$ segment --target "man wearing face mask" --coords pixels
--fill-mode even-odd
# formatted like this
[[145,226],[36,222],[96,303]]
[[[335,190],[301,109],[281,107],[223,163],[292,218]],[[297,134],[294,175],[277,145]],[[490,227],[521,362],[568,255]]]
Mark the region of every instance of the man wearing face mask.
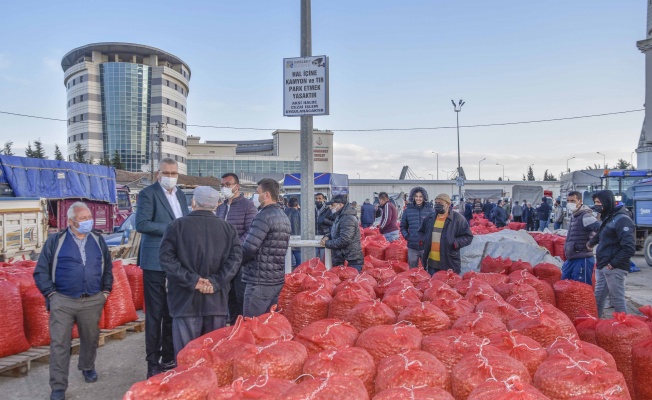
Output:
[[337,195],[328,204],[335,219],[330,234],[323,237],[320,243],[325,247],[333,250],[332,265],[344,265],[345,260],[349,266],[361,271],[364,262],[364,258],[361,246],[360,237],[360,231],[357,218],[357,213],[347,201],[345,196],[341,195]]
[[178,176],[178,164],[174,159],[164,158],[159,163],[159,170],[157,174],[157,182],[141,190],[138,196],[136,216],[136,230],[142,234],[139,255],[139,265],[143,270],[144,296],[146,311],[146,359],[148,366],[147,378],[175,367],[174,349],[172,335],[172,320],[168,307],[166,284],[166,275],[159,262],[159,250],[162,238],[169,224],[176,219],[185,216],[189,212],[185,194],[176,187]]
[[432,276],[437,272],[451,269],[460,275],[461,267],[460,249],[471,244],[473,237],[468,222],[461,214],[450,210],[451,200],[449,194],[441,193],[435,199],[435,211],[426,218],[419,229],[420,238],[424,248],[422,259],[422,264]]
[[592,195],[595,205],[595,211],[600,214],[601,222],[598,232],[587,244],[591,248],[597,245],[596,257],[595,286],[595,295],[598,308],[598,317],[602,319],[605,300],[609,296],[615,312],[626,312],[625,287],[625,280],[630,268],[630,259],[635,253],[635,226],[626,208],[622,205],[616,206],[615,195],[609,190],[602,190]]
[[[226,200],[216,209],[216,215],[229,223],[234,227],[241,242],[244,240],[258,211],[253,202],[245,197],[240,191],[239,177],[233,173],[225,173],[221,178],[221,194]],[[239,267],[237,272],[230,285],[229,298],[229,316],[228,320],[229,324],[234,325],[238,316],[242,315],[243,309],[245,285],[242,281],[242,269]]]
[[[332,214],[330,208],[326,205],[324,193],[317,193],[315,196],[315,213],[316,235],[327,235],[329,234],[335,218]],[[316,256],[324,260],[324,249],[318,247],[316,250]]]
[[593,214],[592,210],[588,207],[582,204],[582,196],[580,192],[572,191],[567,193],[567,207],[570,218],[570,222],[564,249],[565,251],[566,260],[562,267],[562,280],[569,279],[579,281],[591,285],[595,260],[593,256],[593,252],[587,245],[590,239],[595,235],[599,228],[600,224]]
[[270,178],[265,178],[258,182],[258,186],[256,190],[261,207],[260,212],[255,216],[250,229],[242,245],[243,253],[242,281],[246,284],[243,313],[244,317],[254,317],[267,313],[272,305],[277,304],[279,294],[285,282],[285,258],[289,243],[291,230],[290,221],[277,202],[280,189],[278,182]]
[[68,383],[71,343],[71,335],[73,324],[77,322],[81,344],[78,365],[86,382],[90,383],[98,381],[95,363],[100,331],[98,325],[105,302],[112,289],[113,280],[111,255],[102,237],[92,232],[93,221],[91,212],[84,202],[76,202],[67,210],[68,228],[50,236],[44,245],[34,272],[34,279],[37,286],[46,299],[46,306],[50,312],[49,324],[51,341],[50,348],[50,373],[51,399],[64,400]]

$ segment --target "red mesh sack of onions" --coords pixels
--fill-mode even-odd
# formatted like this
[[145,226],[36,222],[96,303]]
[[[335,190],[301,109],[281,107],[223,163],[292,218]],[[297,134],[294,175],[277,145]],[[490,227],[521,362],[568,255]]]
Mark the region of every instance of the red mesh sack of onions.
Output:
[[327,377],[316,377],[312,379],[306,379],[301,382],[284,394],[283,400],[332,400],[336,399],[359,400],[365,400],[369,399],[368,393],[363,383],[359,378],[352,376],[335,374]]
[[593,344],[597,344],[595,336],[595,328],[598,322],[598,318],[582,309],[580,309],[577,314],[574,320],[575,327],[577,331],[578,337],[582,340]]
[[[370,266],[375,269],[376,268],[391,268],[391,267],[388,261],[387,262],[381,254],[380,258],[372,253],[368,253],[368,255],[364,257],[364,271]],[[384,255],[384,248],[383,253]]]
[[465,333],[459,330],[446,330],[423,338],[422,343],[422,350],[426,351],[438,358],[446,367],[449,373],[464,355],[477,352],[483,339],[470,333]]
[[279,295],[278,304],[279,309],[284,312],[286,311],[288,306],[293,298],[302,291],[301,286],[303,281],[308,275],[304,273],[293,272],[293,273],[285,275],[285,282],[283,287]]
[[532,381],[527,369],[522,363],[508,356],[502,352],[488,345],[489,341],[485,339],[479,349],[475,354],[466,354],[453,368],[451,376],[452,388],[452,393],[457,400],[462,400],[467,399],[470,394],[476,387],[490,379],[502,381],[507,379],[513,376],[517,376],[521,381],[528,384]]
[[551,345],[546,348],[548,355],[552,355],[559,354],[560,350],[567,354],[572,356],[576,352],[585,357],[592,359],[599,359],[605,362],[608,367],[615,370],[617,369],[616,361],[610,353],[598,346],[590,343],[579,340],[575,337],[561,336],[556,339]]
[[[382,299],[384,296],[387,290],[391,287],[393,287],[394,282],[398,280],[397,275],[395,275],[384,279],[380,282],[378,284],[374,289],[375,293],[377,297]],[[402,278],[401,280],[398,281],[402,281]]]
[[393,260],[407,262],[408,254],[408,250],[405,241],[401,240],[396,240],[398,241],[394,241],[387,246],[385,250],[385,260]]
[[372,257],[379,260],[385,260],[385,254],[386,250],[390,243],[387,242],[373,241],[365,246],[365,254],[367,254],[367,257]]
[[421,303],[422,293],[412,286],[408,287],[392,293],[386,293],[383,297],[382,302],[388,306],[393,310],[395,314],[398,314],[409,305],[415,303]]
[[444,282],[451,287],[455,287],[462,279],[462,277],[451,269],[445,271],[439,271],[434,274],[432,278],[436,280],[440,280]]
[[512,264],[511,258],[502,259],[502,257],[493,258],[487,255],[481,262],[480,268],[480,272],[485,273],[495,273],[506,274]]
[[[0,320],[0,357],[8,356],[29,350],[30,346],[27,340],[24,329],[23,312],[23,308],[21,300],[21,295],[19,287],[11,281],[0,278],[0,303],[4,309],[3,316]],[[41,295],[41,300],[44,305],[45,301]]]
[[332,267],[330,271],[331,272],[337,275],[341,281],[344,281],[349,279],[353,279],[358,275],[358,271],[355,268],[346,266],[335,266],[337,267]]
[[455,300],[462,299],[462,296],[456,291],[442,281],[434,279],[430,281],[432,286],[424,291],[423,298],[424,301],[434,301],[438,299],[442,299]]
[[298,378],[302,372],[304,363],[307,358],[307,351],[303,344],[292,340],[290,336],[285,338],[264,343],[260,345],[244,345],[242,350],[234,360],[233,365],[233,377],[236,379],[264,375],[281,379],[293,380]]
[[630,393],[634,392],[632,369],[632,344],[637,341],[652,337],[652,333],[645,323],[625,313],[613,312],[613,319],[606,320],[602,320],[597,323],[595,332],[597,344],[611,354],[614,358],[619,372],[621,372],[625,378]]
[[519,282],[512,284],[514,292],[511,296],[506,299],[507,302],[519,310],[526,308],[535,306],[536,302],[541,300],[540,299],[534,288],[528,284]]
[[470,280],[471,278],[475,278],[483,281],[487,283],[493,287],[500,284],[508,283],[509,279],[507,275],[499,273],[481,273],[473,271],[469,271],[463,275],[463,280]]
[[549,400],[549,397],[546,396],[530,384],[524,383],[515,375],[503,381],[499,381],[491,379],[477,386],[468,396],[468,400]]
[[430,353],[418,350],[414,350],[408,352],[386,357],[380,361],[378,365],[377,374],[375,385],[376,393],[391,388],[396,388],[404,386],[409,387],[419,387],[424,386],[435,387],[450,391],[450,375],[443,363]]
[[[377,297],[376,296],[374,288],[377,284],[373,278],[367,276],[368,280],[362,275],[356,275],[356,277],[352,279],[348,279],[339,284],[334,291],[334,296],[341,291],[350,288],[361,289],[368,293],[373,298]],[[373,280],[373,285],[369,283],[368,279]]]
[[548,356],[547,350],[536,341],[513,330],[508,332],[502,332],[489,337],[490,344],[499,350],[503,351],[509,356],[523,363],[532,377],[539,366]]
[[419,303],[414,303],[409,305],[399,313],[397,320],[410,322],[425,336],[433,334],[450,328],[451,324],[450,320],[446,314],[437,307],[428,302],[423,302]]
[[280,339],[281,337],[293,334],[292,327],[286,317],[276,311],[278,305],[273,305],[270,310],[270,312],[257,317],[249,318],[245,318],[244,327],[245,329],[250,331],[256,340],[256,343],[261,343],[265,341]]
[[533,266],[528,262],[523,261],[520,259],[517,261],[512,261],[512,265],[509,266],[507,273],[508,275],[513,273],[514,272],[523,270],[529,272],[527,273],[533,274]]
[[430,280],[423,281],[415,285],[415,287],[424,293],[424,296],[426,291],[433,288],[437,288],[442,286],[446,286],[450,288],[445,282],[438,280],[428,279]]
[[533,274],[538,278],[546,282],[554,288],[554,284],[561,279],[561,269],[555,265],[550,263],[541,263],[534,266],[533,270]]
[[489,292],[486,288],[478,287],[476,288],[472,288],[468,290],[465,296],[465,299],[475,306],[481,302],[488,299],[492,299],[495,296],[499,296],[492,288]]
[[443,311],[449,318],[453,324],[462,316],[474,311],[475,306],[466,300],[462,299],[456,300],[449,300],[444,298],[442,299],[436,299],[430,302]]
[[587,357],[579,353],[568,354],[559,349],[557,354],[551,355],[541,364],[534,376],[533,383],[542,393],[553,399],[568,400],[576,398],[580,395],[592,395],[604,393],[614,387],[619,386],[624,389],[617,397],[609,397],[616,399],[630,399],[625,380],[621,373],[608,367],[604,361]]
[[154,376],[146,381],[138,382],[131,386],[124,396],[122,400],[146,400],[150,399],[171,400],[181,399],[194,400],[201,400],[205,399],[209,392],[218,385],[217,379],[215,373],[212,369],[202,366],[204,360],[198,360],[193,366],[187,367],[178,367],[169,371]]
[[217,382],[219,386],[227,385],[231,383],[233,379],[233,360],[242,350],[244,346],[255,344],[255,339],[252,333],[243,327],[243,317],[238,317],[234,326],[230,326],[222,328],[204,335],[188,343],[177,355],[177,362],[178,366],[188,368],[196,364],[197,362],[202,361],[202,366],[212,369],[216,376]]
[[304,328],[313,322],[327,318],[329,305],[332,300],[331,296],[324,288],[322,288],[312,291],[301,292],[294,297],[290,303],[285,314],[292,326],[294,332],[299,332]]
[[377,291],[376,287],[382,282],[397,275],[393,269],[389,267],[385,267],[381,268],[375,268],[364,271],[364,273],[371,277],[375,280],[376,285],[373,286],[376,291],[377,296],[382,296],[382,294]]
[[495,315],[497,317],[505,324],[512,318],[516,317],[520,314],[518,310],[504,300],[497,294],[491,298],[483,301],[477,304],[475,308],[475,312],[482,312]]
[[336,319],[324,319],[311,324],[297,334],[295,340],[303,344],[306,348],[309,354],[317,353],[323,350],[331,349],[348,346],[354,346],[359,334],[358,330],[350,324]]
[[431,387],[405,387],[387,389],[376,395],[372,400],[454,400],[454,397],[448,392],[442,389]]
[[455,329],[470,333],[480,337],[488,337],[494,334],[507,331],[505,324],[496,316],[491,314],[480,312],[474,312],[462,316],[452,325],[452,329]]
[[652,385],[650,385],[650,377],[652,377],[652,338],[648,338],[634,343],[632,349],[632,362],[633,378],[635,398],[638,400],[648,400],[652,399]]
[[[331,276],[318,276],[310,275],[305,278],[302,283],[301,287],[301,291],[310,291],[310,292],[321,289],[327,291],[333,297],[335,289],[340,282],[338,278],[333,274]],[[335,279],[338,282],[334,282]]]
[[407,279],[411,281],[413,285],[417,286],[419,284],[423,282],[430,281],[431,277],[428,272],[423,269],[419,268],[413,268],[409,270],[398,274],[397,277],[400,279]]
[[651,331],[652,331],[652,305],[647,305],[645,306],[639,307],[639,311],[644,315],[642,316],[634,316],[638,319],[647,324]]
[[563,336],[564,332],[555,319],[539,308],[534,308],[519,315],[508,321],[507,326],[509,330],[515,329],[520,333],[533,339],[543,346],[546,347],[553,343],[558,337]]
[[282,398],[285,393],[295,386],[293,382],[289,380],[273,378],[266,375],[265,376],[251,377],[246,379],[240,378],[234,381],[230,386],[218,387],[209,392],[205,400],[247,400],[251,399],[264,400],[274,400]]
[[521,281],[528,284],[533,287],[536,291],[540,299],[554,306],[556,303],[555,293],[553,289],[547,282],[540,280],[530,273],[524,270],[519,270],[521,271],[516,271],[510,274],[510,282],[514,282]]
[[396,315],[393,310],[379,300],[375,300],[373,301],[367,301],[359,304],[350,311],[345,320],[358,329],[359,332],[362,332],[373,326],[384,325],[393,325],[396,321]]
[[534,306],[541,309],[555,320],[566,336],[571,335],[569,336],[577,337],[577,332],[575,327],[572,321],[568,317],[568,316],[558,309],[550,304],[545,302],[540,301]]
[[324,377],[337,374],[357,377],[362,381],[371,398],[375,392],[374,382],[376,374],[376,366],[372,357],[366,350],[356,347],[345,347],[342,348],[326,350],[309,356],[304,365],[303,370],[304,374],[310,375],[315,377],[319,376]]
[[561,280],[554,284],[554,291],[557,301],[557,308],[564,312],[573,321],[582,308],[592,315],[598,316],[596,302],[592,286],[585,283],[572,280]]
[[405,272],[409,272],[410,268],[408,263],[403,261],[393,260],[388,260],[389,264],[394,271],[398,274]]
[[318,257],[316,257],[305,261],[294,269],[293,273],[304,273],[309,275],[318,274],[327,271],[325,266]]
[[406,352],[412,350],[417,350],[421,349],[422,334],[418,329],[409,323],[400,322],[393,325],[382,325],[369,328],[361,333],[356,342],[356,346],[366,349],[377,363],[383,358],[388,356]]
[[471,278],[471,279],[459,281],[454,287],[457,292],[463,296],[464,296],[472,289],[481,289],[487,292],[494,292],[494,289],[486,282],[480,279]]
[[354,307],[362,302],[374,299],[376,295],[372,296],[362,288],[357,288],[351,287],[351,288],[340,291],[333,298],[329,305],[328,318],[334,318],[344,320],[348,314]]

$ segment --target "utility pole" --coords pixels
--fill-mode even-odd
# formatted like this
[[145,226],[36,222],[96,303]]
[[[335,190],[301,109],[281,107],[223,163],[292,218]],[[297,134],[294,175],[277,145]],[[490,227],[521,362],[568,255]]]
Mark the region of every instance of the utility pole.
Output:
[[[457,104],[452,100],[451,101],[454,107],[454,110],[456,114],[457,137],[458,159],[458,167],[457,169],[458,179],[462,179],[461,158],[460,146],[459,123],[459,115],[462,107],[465,103],[461,98]],[[458,190],[459,198],[462,199],[462,186],[458,181]],[[463,180],[461,183],[463,184]]]
[[150,182],[154,182],[154,159],[156,153],[154,149],[154,140],[158,139],[158,163],[162,158],[162,147],[164,128],[167,124],[164,125],[162,122],[158,122],[156,126],[157,131],[157,135],[154,135],[154,126],[151,127],[150,140]]
[[[301,236],[303,240],[315,240],[314,168],[313,157],[313,116],[300,116],[301,132],[300,144],[301,178]],[[301,0],[301,57],[308,57],[312,55],[311,22],[311,0]],[[302,259],[314,258],[315,254],[313,247],[302,247]]]

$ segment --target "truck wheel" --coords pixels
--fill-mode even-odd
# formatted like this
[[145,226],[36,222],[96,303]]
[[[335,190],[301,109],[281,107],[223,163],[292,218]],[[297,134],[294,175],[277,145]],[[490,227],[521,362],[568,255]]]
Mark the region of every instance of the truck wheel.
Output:
[[645,257],[646,263],[647,261],[648,266],[652,267],[652,235],[651,235],[646,238],[643,248],[643,252]]

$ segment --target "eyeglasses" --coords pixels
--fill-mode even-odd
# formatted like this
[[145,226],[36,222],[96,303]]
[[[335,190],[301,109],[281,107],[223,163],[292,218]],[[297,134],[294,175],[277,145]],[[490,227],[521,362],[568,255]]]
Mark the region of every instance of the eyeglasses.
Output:
[[173,176],[177,176],[179,175],[178,172],[171,172],[163,171],[159,171],[159,172],[161,175],[170,177]]
[[236,184],[237,183],[232,183],[228,182],[226,183],[222,183],[220,186],[222,187],[231,188],[235,186]]

